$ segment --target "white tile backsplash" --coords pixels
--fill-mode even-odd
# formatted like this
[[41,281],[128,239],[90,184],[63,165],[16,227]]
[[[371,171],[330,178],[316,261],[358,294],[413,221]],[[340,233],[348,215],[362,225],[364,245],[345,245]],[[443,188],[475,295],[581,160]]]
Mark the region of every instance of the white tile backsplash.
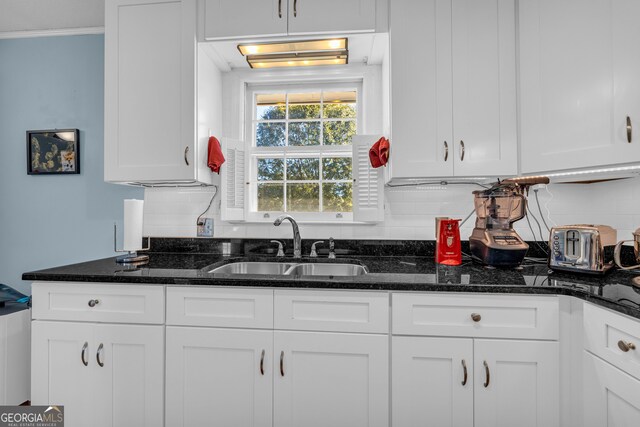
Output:
[[[435,238],[435,217],[442,216],[465,218],[473,208],[472,191],[479,187],[471,185],[452,185],[427,189],[405,188],[385,188],[385,219],[383,223],[346,225],[326,224],[300,224],[302,237],[306,239],[325,239],[332,237],[339,239],[414,239],[423,240]],[[619,239],[627,239],[640,224],[640,177],[623,180],[588,184],[551,184],[546,188],[540,187],[538,193],[541,208],[549,226],[555,225],[581,223],[607,224],[617,229]],[[213,188],[147,188],[145,192],[145,235],[156,237],[196,237],[196,219],[207,207],[214,192]],[[220,221],[220,196],[217,195],[210,210],[205,216],[214,218],[214,236],[226,238],[291,238],[291,228],[288,223],[276,228],[270,223],[229,223]],[[548,235],[542,223],[532,189],[529,196],[529,207],[540,223],[545,241]],[[526,240],[533,240],[526,218],[516,223],[516,230]],[[461,228],[461,236],[465,241],[471,232],[475,219],[473,215]],[[540,236],[535,221],[531,218],[531,224],[539,240]]]

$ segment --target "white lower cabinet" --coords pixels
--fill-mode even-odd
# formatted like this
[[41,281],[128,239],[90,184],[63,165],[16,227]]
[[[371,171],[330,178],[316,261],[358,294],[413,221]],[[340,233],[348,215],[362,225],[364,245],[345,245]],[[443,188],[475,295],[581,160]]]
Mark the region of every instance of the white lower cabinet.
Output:
[[392,341],[392,426],[397,427],[432,426],[437,427],[454,427],[473,426],[473,386],[474,382],[473,369],[473,339],[460,338],[406,337],[393,336]]
[[278,427],[382,427],[388,425],[388,336],[377,335],[274,331],[274,425]]
[[531,341],[493,340],[462,338],[404,337],[394,336],[392,340],[392,414],[394,427],[432,426],[437,427],[477,427],[522,426],[543,427],[559,425],[559,363],[557,342]]
[[584,379],[584,427],[599,427],[603,426],[614,427],[636,427],[640,422],[640,380],[620,370],[609,363],[590,353],[585,350],[583,359]]
[[166,332],[167,347],[166,352],[167,367],[166,372],[166,425],[174,427],[199,426],[207,426],[268,427],[272,425],[272,394],[273,376],[272,365],[273,343],[273,331],[184,327],[174,327],[168,326]]
[[559,346],[558,342],[542,341],[494,340],[476,339],[474,343],[474,386],[475,394],[474,413],[475,427],[550,427],[559,426]]
[[70,427],[91,425],[95,427],[154,427],[163,425],[164,343],[164,326],[100,324],[94,323],[47,321],[34,320],[32,324],[32,405],[65,405],[65,426]]

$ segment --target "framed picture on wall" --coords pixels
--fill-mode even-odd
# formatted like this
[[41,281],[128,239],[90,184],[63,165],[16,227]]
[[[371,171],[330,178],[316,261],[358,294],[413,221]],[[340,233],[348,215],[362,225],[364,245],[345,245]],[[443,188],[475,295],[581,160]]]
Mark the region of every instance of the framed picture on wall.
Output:
[[27,171],[29,175],[64,174],[80,174],[80,160],[79,129],[56,129],[54,130],[35,130],[26,132],[27,154]]

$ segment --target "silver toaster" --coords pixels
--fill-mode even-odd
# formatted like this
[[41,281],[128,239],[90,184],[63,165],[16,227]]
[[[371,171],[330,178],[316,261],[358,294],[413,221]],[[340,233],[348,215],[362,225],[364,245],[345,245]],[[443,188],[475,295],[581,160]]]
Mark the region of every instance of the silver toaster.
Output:
[[569,271],[596,274],[602,274],[608,271],[613,265],[613,254],[617,239],[617,231],[610,226],[600,225],[579,224],[554,227],[550,230],[549,246],[550,250],[549,261],[549,267],[553,270]]

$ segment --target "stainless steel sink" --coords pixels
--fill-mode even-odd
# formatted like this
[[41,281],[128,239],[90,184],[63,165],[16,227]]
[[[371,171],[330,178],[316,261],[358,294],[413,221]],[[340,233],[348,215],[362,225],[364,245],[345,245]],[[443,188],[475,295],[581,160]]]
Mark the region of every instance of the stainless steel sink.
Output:
[[238,262],[232,262],[212,269],[208,268],[204,270],[208,273],[219,274],[252,275],[265,275],[320,276],[357,276],[369,273],[366,267],[358,264],[334,263],[306,263],[284,262],[274,262],[240,261]]
[[294,266],[287,274],[305,276],[357,276],[367,274],[368,272],[365,266],[354,264],[317,263],[307,263],[305,264],[299,264]]
[[233,274],[273,275],[283,275],[295,264],[291,263],[269,262],[236,262],[232,263],[229,263],[208,271],[208,273]]

